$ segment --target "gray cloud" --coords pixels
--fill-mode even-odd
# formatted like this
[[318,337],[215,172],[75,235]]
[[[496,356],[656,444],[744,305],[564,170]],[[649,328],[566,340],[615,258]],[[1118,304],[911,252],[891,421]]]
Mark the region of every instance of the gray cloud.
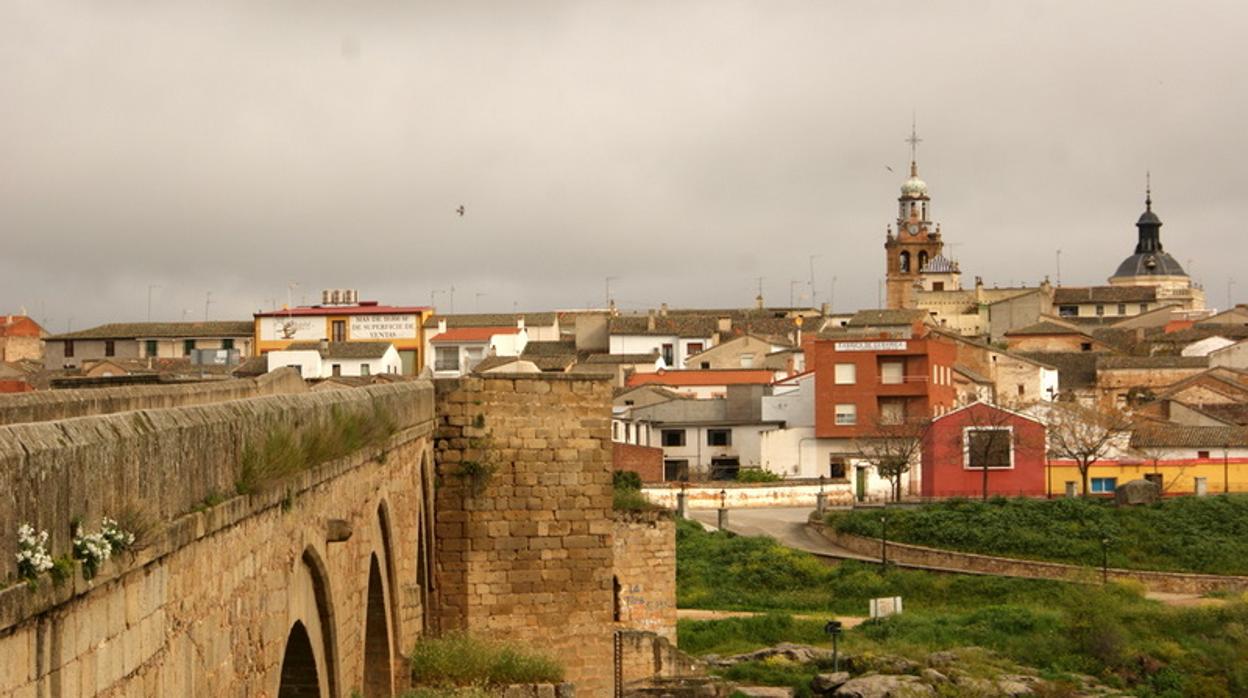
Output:
[[934,213],[966,274],[1005,284],[1052,276],[1059,247],[1065,283],[1100,283],[1132,249],[1146,168],[1151,170],[1165,244],[1222,305],[1236,271],[1248,99],[1242,86],[1240,38],[1248,13],[1239,3],[939,3],[499,3],[108,5],[11,3],[0,9],[0,295],[6,312],[25,306],[56,330],[145,315],[148,284],[153,284],[155,318],[203,317],[205,292],[213,292],[212,317],[242,316],[284,298],[291,280],[313,301],[320,287],[356,286],[367,296],[395,303],[426,303],[432,290],[456,286],[455,310],[585,306],[602,302],[606,275],[624,307],[749,304],[761,275],[770,302],[788,303],[791,281],[808,279],[809,255],[815,255],[818,300],[827,300],[833,275],[839,309],[875,305],[883,240],[909,153],[904,142],[913,109],[919,114],[921,173],[931,186]]

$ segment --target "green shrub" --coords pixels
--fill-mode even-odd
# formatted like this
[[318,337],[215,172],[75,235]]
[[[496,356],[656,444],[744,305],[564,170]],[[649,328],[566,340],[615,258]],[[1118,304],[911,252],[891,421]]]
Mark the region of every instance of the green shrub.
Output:
[[771,471],[760,468],[746,468],[738,471],[735,478],[737,482],[748,483],[761,483],[774,482],[782,480],[782,476]]
[[613,487],[617,490],[625,489],[626,490],[640,490],[642,486],[642,482],[639,474],[634,471],[627,471],[617,470],[613,472]]
[[518,683],[560,683],[564,676],[563,668],[553,660],[540,654],[521,650],[509,644],[486,640],[461,633],[452,633],[441,638],[424,640],[417,644],[411,655],[412,682],[417,686],[440,689],[462,687],[486,688]]

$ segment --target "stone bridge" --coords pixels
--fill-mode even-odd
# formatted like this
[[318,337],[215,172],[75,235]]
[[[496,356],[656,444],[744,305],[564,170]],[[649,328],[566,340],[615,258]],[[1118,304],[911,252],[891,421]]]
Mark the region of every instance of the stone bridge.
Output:
[[[27,395],[0,408],[0,549],[0,696],[239,696],[302,697],[391,696],[403,683],[403,659],[432,617],[433,468],[434,392],[430,382],[418,381],[349,390],[308,392],[301,381],[278,375],[256,381],[230,381],[228,386],[140,387]],[[132,548],[103,562],[90,580],[71,554],[75,528],[98,531],[107,516],[138,536]],[[47,548],[59,566],[28,581],[17,578],[18,527],[26,523],[49,534]]]

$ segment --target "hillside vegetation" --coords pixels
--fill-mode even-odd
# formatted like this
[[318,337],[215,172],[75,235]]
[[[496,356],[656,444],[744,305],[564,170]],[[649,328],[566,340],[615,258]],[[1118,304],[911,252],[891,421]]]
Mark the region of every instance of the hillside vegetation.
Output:
[[[1109,566],[1126,568],[1236,575],[1248,575],[1248,496],[1228,496],[1172,498],[1153,505],[1117,508],[1111,502],[1079,499],[1034,500],[1028,499],[953,500],[916,507],[889,508],[886,512],[888,538],[895,541],[963,551],[1085,565],[1101,566],[1103,537],[1107,539]],[[880,509],[831,513],[827,522],[841,532],[874,537],[881,536]]]

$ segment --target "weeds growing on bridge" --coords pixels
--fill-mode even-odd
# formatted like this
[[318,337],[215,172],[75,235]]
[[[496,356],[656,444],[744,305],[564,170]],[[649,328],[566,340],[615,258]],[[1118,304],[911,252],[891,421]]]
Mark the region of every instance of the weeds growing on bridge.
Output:
[[419,689],[412,695],[429,695],[419,692],[421,688],[445,689],[464,687],[489,688],[521,683],[557,683],[563,680],[564,670],[557,662],[540,654],[523,650],[509,644],[487,640],[462,633],[452,633],[440,638],[423,640],[416,645],[411,656],[412,682]]
[[379,403],[373,402],[371,412],[347,411],[334,406],[328,424],[297,431],[288,426],[278,426],[271,430],[260,445],[249,443],[245,446],[235,487],[238,494],[252,494],[290,476],[329,461],[344,457],[365,447],[378,444],[389,438],[397,429],[394,419]]

